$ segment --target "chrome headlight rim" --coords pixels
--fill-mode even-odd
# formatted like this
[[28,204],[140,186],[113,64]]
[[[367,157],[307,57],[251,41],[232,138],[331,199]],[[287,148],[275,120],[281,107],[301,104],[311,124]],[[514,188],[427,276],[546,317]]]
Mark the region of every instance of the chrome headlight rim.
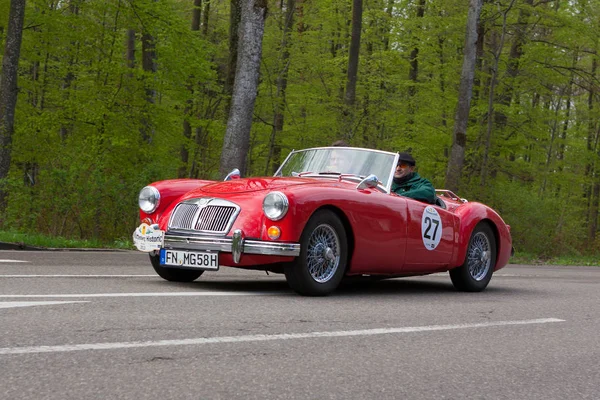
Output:
[[144,213],[149,214],[154,212],[158,207],[160,203],[160,192],[155,187],[151,186],[145,186],[140,192],[138,198],[138,206]]
[[[264,214],[269,220],[274,221],[278,221],[282,219],[286,215],[289,208],[289,201],[287,197],[283,192],[273,191],[266,195],[263,201],[262,209]],[[266,205],[267,201],[274,198],[273,204],[269,206]],[[270,211],[267,207],[273,207]],[[274,209],[277,212],[273,212]]]

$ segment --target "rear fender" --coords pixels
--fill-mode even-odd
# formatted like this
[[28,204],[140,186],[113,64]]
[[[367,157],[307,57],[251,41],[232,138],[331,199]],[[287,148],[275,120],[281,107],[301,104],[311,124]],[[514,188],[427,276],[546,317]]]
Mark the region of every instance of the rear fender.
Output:
[[512,241],[509,228],[499,215],[492,209],[480,203],[473,202],[469,202],[457,208],[455,212],[460,221],[460,226],[456,238],[457,250],[454,255],[451,265],[455,267],[463,264],[466,258],[467,249],[473,231],[478,224],[483,221],[489,224],[494,232],[497,248],[496,264],[494,270],[498,270],[506,265],[510,257],[512,246]]

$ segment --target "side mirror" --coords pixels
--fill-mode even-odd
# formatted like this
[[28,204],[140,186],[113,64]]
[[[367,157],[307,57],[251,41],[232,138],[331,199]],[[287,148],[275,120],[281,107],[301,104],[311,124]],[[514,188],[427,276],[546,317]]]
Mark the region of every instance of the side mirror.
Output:
[[356,189],[358,190],[362,190],[368,188],[376,188],[378,185],[379,180],[378,179],[376,175],[372,174],[365,178],[357,185]]
[[239,169],[235,168],[237,169],[233,169],[224,179],[224,181],[227,181],[235,179],[240,179],[241,175]]

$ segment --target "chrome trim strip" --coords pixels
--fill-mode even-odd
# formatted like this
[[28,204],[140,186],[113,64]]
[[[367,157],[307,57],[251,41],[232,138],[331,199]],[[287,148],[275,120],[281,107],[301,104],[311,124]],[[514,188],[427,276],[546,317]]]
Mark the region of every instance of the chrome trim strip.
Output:
[[[182,235],[166,232],[164,239],[164,248],[177,249],[216,251],[229,252],[233,253],[234,245],[234,239],[229,237],[194,236],[188,235]],[[241,244],[241,254],[252,254],[282,256],[290,256],[294,257],[300,255],[300,243],[294,243],[269,242],[265,241],[244,239]],[[235,253],[234,255],[234,263],[235,261]]]
[[399,160],[399,153],[396,153],[394,158],[394,162],[392,166],[390,177],[388,181],[385,186],[386,188],[386,192],[391,195],[391,189],[397,164]]

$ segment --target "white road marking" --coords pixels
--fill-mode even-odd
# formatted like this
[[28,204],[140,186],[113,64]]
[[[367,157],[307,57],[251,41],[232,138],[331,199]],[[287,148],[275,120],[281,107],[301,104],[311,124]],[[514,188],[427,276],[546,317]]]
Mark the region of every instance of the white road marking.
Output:
[[58,305],[76,303],[88,303],[88,301],[39,301],[37,302],[0,302],[0,309],[4,308],[25,307],[31,306],[52,305]]
[[9,274],[5,275],[0,275],[0,278],[58,278],[89,278],[122,277],[128,277],[126,278],[135,277],[155,277],[159,278],[157,274],[138,275],[130,274],[92,274],[88,275],[80,274],[55,274],[51,275],[39,274],[30,274],[24,275]]
[[387,334],[395,334],[436,331],[520,325],[540,324],[560,322],[566,321],[554,318],[539,319],[512,321],[502,321],[479,323],[448,325],[440,325],[409,327],[370,329],[362,330],[316,332],[283,334],[234,336],[199,338],[172,340],[102,343],[47,346],[35,346],[4,348],[0,348],[0,355],[19,354],[52,353],[91,350],[107,350],[164,346],[198,345],[232,343],[254,342],[316,338],[367,336]]
[[27,263],[30,261],[18,260],[4,259],[0,259],[0,263]]
[[20,295],[16,294],[12,295],[0,295],[0,298],[91,298],[114,297],[163,297],[186,296],[237,296],[260,295],[268,295],[281,294],[284,292],[235,292],[213,291],[201,291],[199,292],[178,292],[134,293],[113,293],[71,294],[46,294],[24,295]]

